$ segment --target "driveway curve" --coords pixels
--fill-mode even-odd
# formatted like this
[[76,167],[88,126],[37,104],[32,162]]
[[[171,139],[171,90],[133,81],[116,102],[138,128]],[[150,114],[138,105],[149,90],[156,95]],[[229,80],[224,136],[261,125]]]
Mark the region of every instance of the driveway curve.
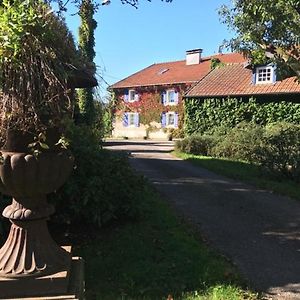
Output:
[[105,143],[108,149],[131,152],[130,162],[135,169],[146,176],[183,217],[196,226],[204,237],[217,249],[232,261],[247,280],[252,288],[265,293],[273,299],[300,299],[300,202],[292,199],[274,194],[213,173],[207,170],[191,164],[173,156],[169,153],[173,148],[173,142],[155,141],[112,140]]

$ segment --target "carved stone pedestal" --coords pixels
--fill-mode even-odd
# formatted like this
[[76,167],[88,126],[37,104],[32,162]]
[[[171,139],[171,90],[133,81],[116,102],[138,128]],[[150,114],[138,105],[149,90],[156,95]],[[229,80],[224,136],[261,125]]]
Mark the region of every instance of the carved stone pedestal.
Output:
[[9,278],[19,278],[31,276],[33,277],[42,276],[58,272],[67,270],[70,268],[71,258],[70,254],[55,243],[49,234],[45,220],[32,220],[31,222],[17,221],[13,220],[8,238],[5,244],[0,250],[0,277],[3,276]]
[[[84,299],[84,263],[82,259],[78,257],[73,257],[71,262],[69,268],[64,271],[58,272],[51,275],[36,277],[28,277],[20,279],[4,278],[0,278],[0,299],[22,299],[26,300],[33,299],[37,300],[54,299],[52,300],[77,299],[79,300]],[[70,250],[70,247],[64,247],[65,249]]]
[[[51,297],[77,293],[70,291],[70,283],[84,271],[82,261],[73,259],[70,252],[58,246],[50,236],[47,226],[47,220],[54,211],[53,207],[47,203],[46,195],[58,189],[65,181],[71,172],[73,164],[73,157],[64,151],[59,153],[53,152],[43,153],[37,157],[24,153],[2,151],[3,161],[0,165],[0,191],[13,197],[12,204],[5,208],[2,215],[9,219],[12,224],[8,238],[0,250],[0,299],[13,299],[30,297],[46,299],[51,299]],[[80,289],[83,281],[83,276],[75,285]],[[58,298],[62,299],[73,299],[71,298]]]

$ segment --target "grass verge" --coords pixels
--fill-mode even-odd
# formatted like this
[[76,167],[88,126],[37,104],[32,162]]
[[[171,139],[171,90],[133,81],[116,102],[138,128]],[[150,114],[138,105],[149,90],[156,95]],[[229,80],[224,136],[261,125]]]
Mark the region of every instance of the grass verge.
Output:
[[130,223],[120,224],[93,234],[89,233],[74,250],[86,260],[86,283],[87,299],[115,300],[120,299],[141,299],[222,300],[258,299],[256,295],[242,288],[244,286],[236,271],[228,261],[208,248],[205,244],[194,237],[191,230],[179,221],[167,204],[160,200],[156,192],[149,187],[143,200],[143,213],[139,220]]
[[203,167],[216,173],[254,185],[257,187],[265,189],[300,200],[300,185],[292,180],[284,179],[280,179],[276,177],[273,177],[263,172],[260,167],[246,162],[230,160],[231,159],[217,158],[188,154],[175,151],[173,154],[178,157],[190,162],[196,165]]

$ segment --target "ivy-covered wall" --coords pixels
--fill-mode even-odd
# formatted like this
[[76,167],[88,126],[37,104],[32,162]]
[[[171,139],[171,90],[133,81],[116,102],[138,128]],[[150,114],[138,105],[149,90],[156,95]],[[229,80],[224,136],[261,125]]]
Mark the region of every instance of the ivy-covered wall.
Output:
[[254,98],[244,101],[241,99],[230,98],[228,99],[207,99],[203,100],[199,99],[185,99],[184,108],[185,106],[185,116],[184,129],[185,135],[191,135],[197,133],[201,133],[208,131],[214,127],[219,126],[233,127],[243,121],[252,121],[258,124],[264,125],[279,121],[284,121],[296,124],[300,124],[300,103],[288,102],[289,101],[271,102],[258,102]]
[[[184,117],[184,113],[182,96],[186,89],[186,85],[181,85],[171,86],[166,86],[143,88],[134,89],[138,95],[138,101],[132,102],[124,102],[124,96],[127,90],[127,89],[120,90],[116,91],[115,95],[117,100],[115,112],[116,118],[120,120],[125,112],[138,112],[140,124],[145,127],[147,131],[156,131],[163,130],[167,134],[171,132],[173,137],[182,136],[183,132]],[[161,123],[162,114],[167,112],[174,112],[178,114],[178,128],[174,129],[168,128],[162,128]],[[178,101],[178,105],[164,105],[162,102],[162,92],[170,89],[174,89],[179,93]],[[149,134],[145,133],[146,137]]]

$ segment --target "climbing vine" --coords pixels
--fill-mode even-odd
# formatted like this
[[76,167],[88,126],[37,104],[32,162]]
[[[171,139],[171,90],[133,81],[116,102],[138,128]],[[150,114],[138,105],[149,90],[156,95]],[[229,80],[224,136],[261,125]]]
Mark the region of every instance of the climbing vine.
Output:
[[225,64],[221,62],[222,61],[218,58],[212,58],[210,64],[210,69],[212,70],[216,68],[219,68],[225,66]]
[[[92,0],[83,0],[81,4],[79,13],[81,20],[81,24],[79,30],[79,48],[83,57],[88,61],[91,67],[94,76],[97,71],[93,62],[96,54],[94,49],[95,45],[95,40],[94,33],[97,26],[97,22],[95,21],[94,16],[96,6],[94,5]],[[94,124],[95,116],[95,112],[93,92],[93,88],[87,88],[85,89],[79,89],[78,92],[80,116],[80,121],[88,125]]]
[[[184,111],[182,99],[179,99],[178,105],[163,105],[161,98],[161,92],[165,89],[161,88],[161,90],[155,90],[157,91],[149,90],[136,90],[139,96],[138,101],[132,102],[125,102],[122,94],[118,96],[119,101],[117,102],[116,109],[116,114],[121,115],[125,112],[138,112],[140,124],[142,124],[146,127],[147,131],[156,131],[160,129],[162,125],[160,125],[163,112],[173,112],[178,113],[178,128],[176,129],[165,128],[164,131],[171,132],[173,136],[181,136],[182,134],[184,119]],[[183,91],[181,87],[174,87],[181,95]]]
[[186,116],[185,125],[185,131],[186,135],[198,134],[202,134],[211,130],[216,127],[233,128],[243,121],[257,123],[255,124],[266,125],[271,123],[284,121],[289,123],[300,124],[300,104],[286,101],[275,102],[259,102],[254,99],[250,99],[249,101],[244,101],[241,99],[230,98],[228,99],[207,99],[203,100],[197,99],[187,99],[185,102],[185,112]]

